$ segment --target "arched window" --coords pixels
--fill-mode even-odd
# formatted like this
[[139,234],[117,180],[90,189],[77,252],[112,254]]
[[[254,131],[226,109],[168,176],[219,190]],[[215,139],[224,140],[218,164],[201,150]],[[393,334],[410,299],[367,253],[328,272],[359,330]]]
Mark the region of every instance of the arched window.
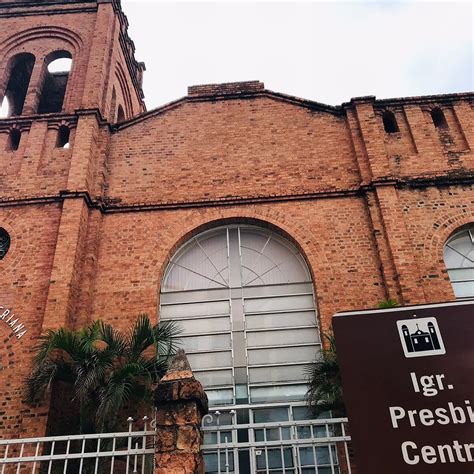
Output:
[[446,121],[445,116],[442,110],[438,107],[435,108],[431,110],[431,115],[434,126],[439,129],[444,129],[448,128],[448,125]]
[[161,320],[177,320],[184,332],[182,338],[191,365],[197,378],[202,382],[213,405],[295,401],[303,399],[306,391],[304,365],[313,360],[320,347],[320,341],[311,276],[304,259],[296,247],[286,239],[266,229],[253,226],[232,225],[205,232],[194,237],[173,256],[165,273],[161,290]]
[[[181,339],[196,377],[203,384],[211,405],[220,412],[219,419],[206,420],[211,424],[232,425],[227,432],[207,432],[203,444],[213,444],[219,438],[235,447],[237,442],[248,442],[256,449],[230,451],[229,472],[274,472],[292,472],[303,455],[309,472],[315,472],[317,465],[326,464],[317,471],[339,472],[339,457],[335,449],[327,444],[298,449],[265,449],[264,456],[258,443],[268,440],[277,441],[289,440],[293,431],[301,430],[296,425],[298,421],[312,418],[303,399],[307,389],[304,369],[307,363],[313,361],[321,347],[311,277],[303,256],[293,244],[278,234],[256,226],[232,225],[204,232],[190,239],[172,258],[164,275],[160,297],[160,318],[177,321],[183,330]],[[207,471],[217,472],[218,460],[214,451],[205,454]],[[251,427],[242,426],[249,423],[256,423]]]
[[21,138],[21,131],[15,128],[14,128],[10,130],[10,131],[6,149],[8,151],[14,151],[18,150],[20,144]]
[[0,260],[4,258],[6,255],[9,249],[10,245],[10,237],[8,233],[5,229],[0,227]]
[[2,104],[2,116],[5,117],[17,115],[21,115],[22,113],[35,60],[35,56],[30,53],[21,53],[12,58],[11,63],[11,70],[9,80],[6,87]]
[[474,297],[474,224],[470,226],[456,233],[447,241],[444,251],[444,259],[456,298]]
[[38,113],[57,113],[62,111],[64,99],[70,72],[72,65],[72,57],[70,53],[66,51],[56,51],[46,58],[45,63],[46,69],[42,86],[38,109]]
[[395,133],[399,132],[399,128],[394,113],[388,110],[385,110],[382,116],[383,121],[384,129],[386,133]]
[[66,149],[70,147],[70,131],[69,127],[63,125],[59,127],[57,136],[56,145],[57,148],[62,148]]

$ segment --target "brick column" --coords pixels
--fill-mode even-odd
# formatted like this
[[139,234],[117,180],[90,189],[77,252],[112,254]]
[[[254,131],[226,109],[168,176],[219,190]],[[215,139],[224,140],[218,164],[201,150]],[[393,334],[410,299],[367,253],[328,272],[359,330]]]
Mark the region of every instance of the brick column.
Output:
[[208,410],[208,400],[201,384],[195,379],[185,354],[183,350],[179,350],[172,363],[167,373],[160,381],[155,392],[157,439],[155,459],[156,463],[155,474],[204,474],[204,463],[201,451],[202,438],[201,427],[201,420]]

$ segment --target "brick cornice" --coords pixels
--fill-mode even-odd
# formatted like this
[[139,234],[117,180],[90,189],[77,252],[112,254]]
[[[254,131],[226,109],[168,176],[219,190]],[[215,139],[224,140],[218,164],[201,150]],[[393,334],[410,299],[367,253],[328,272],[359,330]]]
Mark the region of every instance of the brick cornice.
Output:
[[9,17],[13,16],[17,17],[43,15],[47,14],[49,15],[77,13],[97,12],[97,0],[88,0],[65,2],[64,0],[60,1],[51,0],[46,2],[38,1],[10,2],[12,1],[3,2],[0,0],[0,17]]
[[104,213],[113,213],[147,211],[212,207],[260,204],[279,202],[302,201],[335,198],[348,198],[356,196],[362,197],[378,188],[390,186],[399,189],[421,189],[431,187],[445,187],[455,185],[474,185],[474,174],[467,174],[463,176],[440,176],[397,179],[390,178],[374,181],[368,184],[341,190],[328,190],[311,193],[271,195],[260,195],[241,197],[210,198],[202,200],[150,202],[125,203],[115,199],[92,198],[87,191],[78,191],[62,190],[56,195],[30,196],[8,199],[0,198],[0,207],[43,204],[61,202],[67,199],[84,199],[88,207],[97,209]]

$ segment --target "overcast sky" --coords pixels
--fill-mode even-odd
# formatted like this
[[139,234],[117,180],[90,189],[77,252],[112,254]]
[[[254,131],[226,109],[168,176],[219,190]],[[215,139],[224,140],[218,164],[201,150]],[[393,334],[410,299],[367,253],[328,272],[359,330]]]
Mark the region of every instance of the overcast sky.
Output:
[[217,2],[142,0],[122,0],[123,8],[129,19],[131,37],[135,42],[137,59],[146,63],[144,86],[146,105],[150,109],[187,95],[188,85],[240,81],[257,79],[265,83],[267,89],[335,105],[357,96],[374,95],[381,98],[469,91],[473,89],[473,4],[469,2],[323,2],[277,2],[263,1]]

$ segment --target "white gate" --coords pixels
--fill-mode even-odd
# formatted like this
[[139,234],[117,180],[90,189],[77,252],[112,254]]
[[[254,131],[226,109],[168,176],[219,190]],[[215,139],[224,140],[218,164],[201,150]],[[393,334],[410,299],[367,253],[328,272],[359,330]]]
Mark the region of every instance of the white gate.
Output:
[[308,412],[303,404],[239,405],[227,410],[223,408],[205,416],[202,423],[204,435],[203,453],[208,474],[311,474],[350,474],[348,442],[351,440],[346,431],[347,418],[312,419],[304,413]]
[[0,440],[0,474],[20,473],[45,473],[52,474],[61,473],[88,474],[121,473],[152,474],[154,470],[155,434],[154,423],[149,423],[148,417],[143,417],[143,430],[133,431],[133,418],[128,418],[128,431],[123,432],[61,436]]

